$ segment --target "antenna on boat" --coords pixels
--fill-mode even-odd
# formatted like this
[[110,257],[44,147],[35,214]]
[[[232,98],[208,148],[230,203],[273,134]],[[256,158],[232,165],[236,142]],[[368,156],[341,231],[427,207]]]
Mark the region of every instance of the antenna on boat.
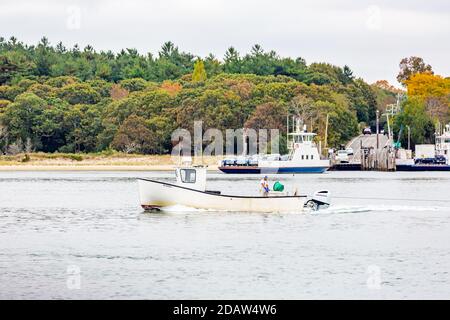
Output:
[[242,156],[245,156],[249,153],[247,152],[248,148],[247,140],[248,134],[248,128],[245,128],[244,126],[243,131],[242,137],[243,139],[243,147]]
[[329,113],[327,113],[326,118],[325,134],[324,141],[324,151],[328,150],[327,149],[328,135],[329,116]]

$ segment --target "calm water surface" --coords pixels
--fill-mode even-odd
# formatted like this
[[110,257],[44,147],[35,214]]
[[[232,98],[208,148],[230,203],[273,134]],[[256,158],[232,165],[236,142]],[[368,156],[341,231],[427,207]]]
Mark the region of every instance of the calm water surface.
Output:
[[[195,211],[177,206],[160,213],[143,213],[139,206],[136,177],[149,177],[172,181],[171,172],[0,172],[0,299],[73,299],[86,298],[112,299],[204,299],[249,298],[253,299],[368,298],[392,299],[403,298],[450,298],[450,173],[428,173],[334,172],[318,175],[279,176],[270,180],[280,179],[290,191],[296,186],[307,195],[317,189],[329,189],[335,197],[331,208],[315,213],[293,214],[260,214],[241,212]],[[259,176],[226,175],[210,173],[209,188],[236,194],[252,194],[258,191]]]

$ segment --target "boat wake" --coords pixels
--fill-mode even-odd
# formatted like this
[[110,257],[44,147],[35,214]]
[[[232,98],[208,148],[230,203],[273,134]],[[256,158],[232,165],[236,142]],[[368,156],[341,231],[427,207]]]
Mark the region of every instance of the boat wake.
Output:
[[449,207],[425,206],[403,206],[399,205],[397,206],[393,205],[389,205],[383,206],[384,205],[356,206],[333,205],[327,208],[317,211],[312,211],[309,213],[316,214],[343,214],[352,213],[375,212],[413,212],[436,211],[449,210]]
[[161,210],[161,211],[168,212],[199,212],[218,211],[216,210],[201,209],[197,208],[180,205],[175,205],[171,206],[162,207]]
[[[321,209],[316,211],[305,208],[301,211],[293,212],[273,213],[276,214],[303,214],[318,215],[341,214],[375,212],[424,212],[450,210],[448,207],[426,206],[389,206],[391,205],[383,206],[376,205],[364,206],[331,205],[330,207]],[[179,205],[174,205],[172,206],[162,207],[160,211],[167,213],[179,213],[224,212],[232,213],[236,211],[209,209],[202,209]],[[238,213],[244,213],[243,211]]]

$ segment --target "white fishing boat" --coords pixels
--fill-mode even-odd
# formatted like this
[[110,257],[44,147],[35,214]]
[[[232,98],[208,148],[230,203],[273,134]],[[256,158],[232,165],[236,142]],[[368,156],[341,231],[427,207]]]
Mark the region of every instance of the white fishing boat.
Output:
[[178,205],[199,209],[223,211],[271,212],[300,212],[305,206],[315,210],[330,204],[330,195],[328,191],[318,191],[311,197],[304,195],[297,195],[295,191],[291,194],[287,192],[279,192],[271,191],[268,196],[230,195],[223,194],[219,191],[210,191],[206,189],[206,168],[201,166],[186,166],[175,169],[176,183],[170,183],[149,179],[142,178],[138,179],[140,199],[140,203],[143,209],[148,210],[158,210],[168,207]]

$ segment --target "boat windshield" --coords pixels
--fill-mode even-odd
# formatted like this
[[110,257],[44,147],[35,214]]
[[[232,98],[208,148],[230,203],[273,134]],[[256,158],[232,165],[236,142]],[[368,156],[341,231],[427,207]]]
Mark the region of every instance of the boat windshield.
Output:
[[294,138],[294,142],[296,143],[300,143],[309,141],[313,141],[313,138],[315,138],[311,135],[295,135]]
[[196,170],[194,169],[181,169],[180,171],[182,183],[195,183],[196,181]]

